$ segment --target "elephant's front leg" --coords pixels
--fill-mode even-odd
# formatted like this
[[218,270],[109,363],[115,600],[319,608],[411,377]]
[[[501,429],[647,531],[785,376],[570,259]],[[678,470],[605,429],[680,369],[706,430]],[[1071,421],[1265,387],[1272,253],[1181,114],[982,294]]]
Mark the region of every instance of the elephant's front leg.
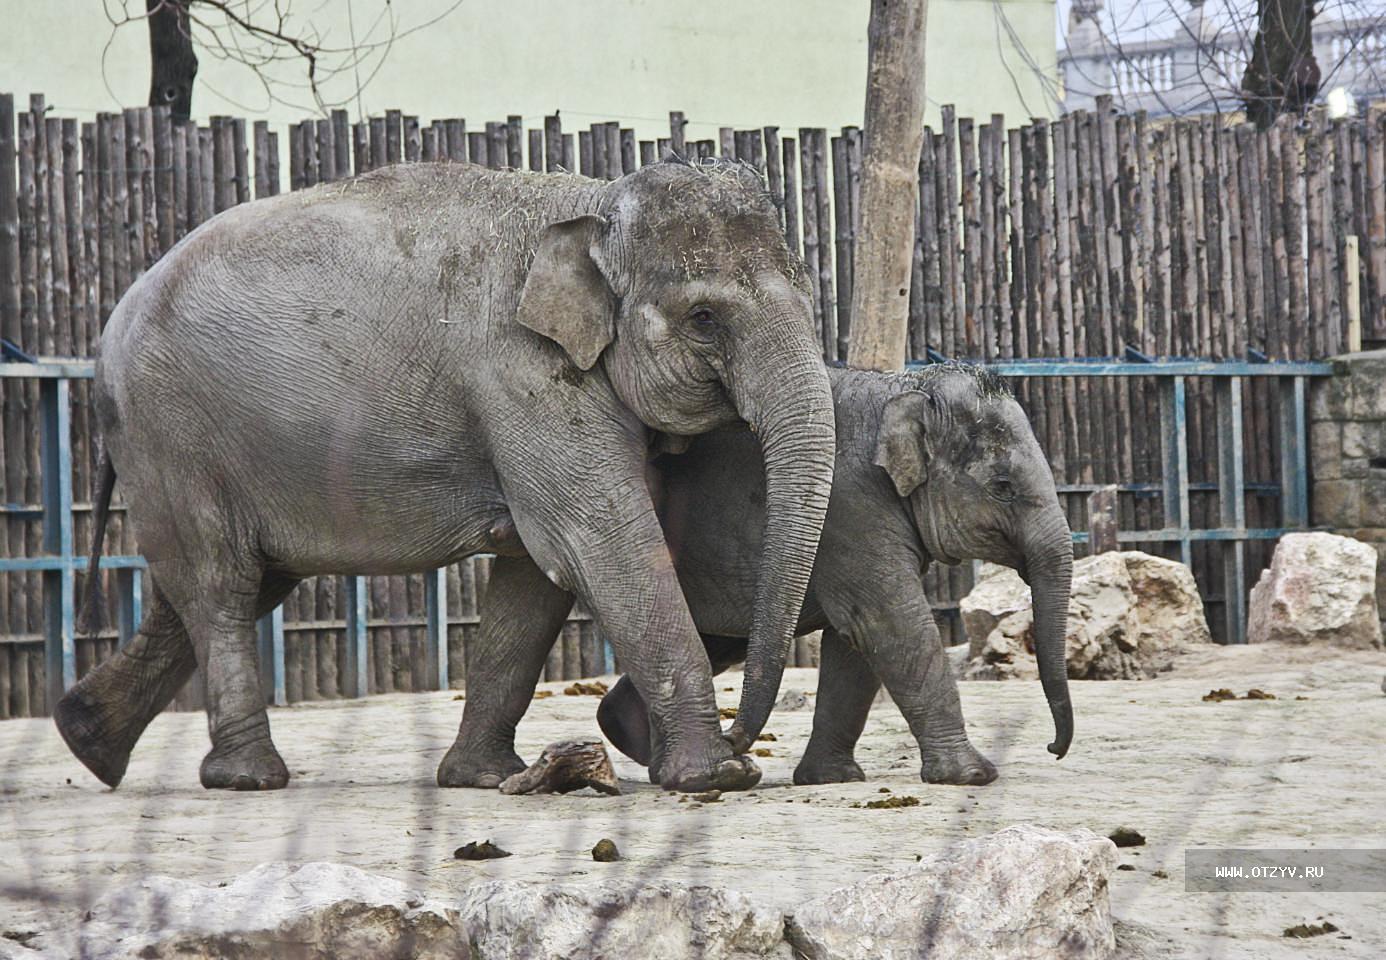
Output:
[[[879,682],[883,682],[911,729],[922,753],[921,778],[924,782],[969,785],[987,784],[997,777],[996,767],[973,747],[967,735],[955,679],[950,670],[928,599],[920,585],[912,579],[876,593],[895,598],[889,608],[855,624],[851,647],[839,636],[824,632],[824,648],[813,734],[804,762],[814,761],[804,772],[806,778],[850,761]],[[868,682],[862,679],[863,673],[873,676]],[[807,778],[801,782],[828,782]]]
[[710,664],[684,600],[666,549],[660,543],[657,552],[647,548],[643,556],[654,554],[653,570],[628,570],[590,586],[589,600],[604,633],[613,640],[620,658],[649,712],[651,751],[649,762],[652,780],[667,789],[687,791],[748,789],[760,780],[760,771],[746,755],[736,755],[721,733]]
[[[601,700],[597,712],[598,723],[607,739],[624,754],[642,765],[649,766],[654,750],[651,738],[648,708],[629,676],[623,676]],[[747,642],[745,638],[703,634],[703,640],[713,675],[719,674],[732,665],[745,660]]]
[[748,757],[736,754],[722,736],[709,661],[683,596],[670,556],[641,477],[606,490],[604,509],[599,516],[559,515],[556,503],[553,515],[536,524],[534,508],[511,503],[524,543],[547,576],[582,596],[649,709],[653,750],[651,760],[652,778],[668,789],[687,791],[748,789],[760,779],[760,771]]
[[497,787],[505,778],[526,766],[514,749],[515,729],[529,706],[548,653],[572,606],[573,595],[552,583],[528,557],[498,557],[493,565],[476,642],[471,646],[468,667],[467,697],[458,737],[437,769],[437,783],[444,787]]

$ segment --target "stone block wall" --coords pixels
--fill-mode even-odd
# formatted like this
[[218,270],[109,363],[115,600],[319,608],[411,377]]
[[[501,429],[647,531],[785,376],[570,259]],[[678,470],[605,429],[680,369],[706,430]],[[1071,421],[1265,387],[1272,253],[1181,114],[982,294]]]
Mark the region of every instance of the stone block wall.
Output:
[[1311,523],[1372,545],[1378,552],[1377,585],[1377,606],[1386,615],[1386,349],[1345,355],[1334,359],[1335,376],[1313,380],[1310,393],[1310,465],[1312,485]]

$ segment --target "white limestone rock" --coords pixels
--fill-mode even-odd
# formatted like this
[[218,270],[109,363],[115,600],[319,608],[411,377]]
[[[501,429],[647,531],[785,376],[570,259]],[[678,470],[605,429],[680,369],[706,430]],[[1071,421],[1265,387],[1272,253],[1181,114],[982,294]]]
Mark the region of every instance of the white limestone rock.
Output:
[[1250,594],[1247,642],[1322,643],[1357,649],[1381,648],[1382,635],[1376,598],[1377,553],[1374,547],[1351,538],[1322,532],[1284,534],[1278,544],[1270,567],[1265,570]]
[[[1193,646],[1212,642],[1193,574],[1184,564],[1135,551],[1105,553],[1075,561],[1066,642],[1068,677],[1075,679],[1133,679],[1151,676],[1168,666],[1175,656]],[[978,582],[959,607],[969,643],[969,661],[962,674],[971,679],[1037,678],[1038,672],[1034,657],[1033,620],[1030,589],[1011,569],[985,563]]]
[[[429,960],[466,960],[469,954],[465,940],[458,937],[447,908],[428,903],[394,879],[372,875],[351,866],[332,863],[295,864],[278,862],[262,864],[221,887],[165,876],[148,877],[124,884],[92,907],[87,924],[59,935],[88,958],[140,958],[144,960],[219,960],[226,957],[291,956],[305,960],[333,960],[337,958],[425,958]],[[62,949],[45,939],[44,947]]]
[[636,880],[558,886],[505,881],[483,883],[465,889],[458,905],[459,919],[477,960],[592,960],[621,957],[658,957],[664,960],[746,960],[769,957],[790,958],[783,936],[783,915],[761,906],[737,891],[656,880]]
[[964,958],[1098,960],[1114,956],[1115,946],[1108,894],[1109,877],[1118,860],[1114,843],[1089,831],[1062,833],[1022,823],[984,838],[966,840],[906,871],[873,877],[797,906],[786,924],[786,937],[799,954],[812,960],[957,960]]

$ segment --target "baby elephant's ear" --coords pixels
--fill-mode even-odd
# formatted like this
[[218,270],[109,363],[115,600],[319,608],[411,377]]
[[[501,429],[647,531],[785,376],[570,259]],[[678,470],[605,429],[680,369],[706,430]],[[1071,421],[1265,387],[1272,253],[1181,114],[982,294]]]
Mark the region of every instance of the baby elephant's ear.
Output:
[[590,369],[614,336],[616,298],[594,255],[607,227],[606,221],[599,216],[586,215],[547,226],[541,239],[522,291],[516,317],[520,324],[558,343],[581,370]]
[[877,438],[874,463],[884,469],[890,477],[900,497],[907,496],[925,481],[927,470],[928,450],[925,420],[934,411],[937,401],[933,396],[919,391],[910,391],[893,397],[885,406]]

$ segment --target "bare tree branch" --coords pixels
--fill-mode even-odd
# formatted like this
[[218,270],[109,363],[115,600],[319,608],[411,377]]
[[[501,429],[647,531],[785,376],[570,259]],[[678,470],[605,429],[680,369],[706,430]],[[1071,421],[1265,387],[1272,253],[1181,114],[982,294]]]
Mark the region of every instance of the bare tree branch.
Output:
[[[316,25],[311,16],[296,16],[292,0],[146,0],[141,11],[130,10],[131,0],[103,0],[103,10],[112,27],[112,40],[119,29],[148,19],[154,63],[151,101],[182,106],[181,116],[190,113],[192,78],[196,73],[196,51],[215,59],[240,65],[254,73],[267,102],[324,114],[359,97],[379,71],[396,41],[438,23],[459,8],[464,0],[455,0],[435,16],[405,28],[391,0],[378,0],[380,7],[369,27],[358,37],[354,19],[350,22],[347,43],[337,43]],[[160,65],[160,54],[175,50],[180,45],[193,62],[189,71],[186,56],[173,65]],[[325,94],[326,86],[343,75],[351,79],[346,95]],[[183,103],[169,95],[170,88],[187,85]],[[234,104],[236,100],[206,83],[205,77],[200,84]],[[177,81],[166,81],[165,74],[171,70]],[[102,60],[104,69],[110,45],[109,39]],[[236,104],[243,109],[256,110],[252,105]],[[295,96],[294,91],[306,92],[306,98]]]

